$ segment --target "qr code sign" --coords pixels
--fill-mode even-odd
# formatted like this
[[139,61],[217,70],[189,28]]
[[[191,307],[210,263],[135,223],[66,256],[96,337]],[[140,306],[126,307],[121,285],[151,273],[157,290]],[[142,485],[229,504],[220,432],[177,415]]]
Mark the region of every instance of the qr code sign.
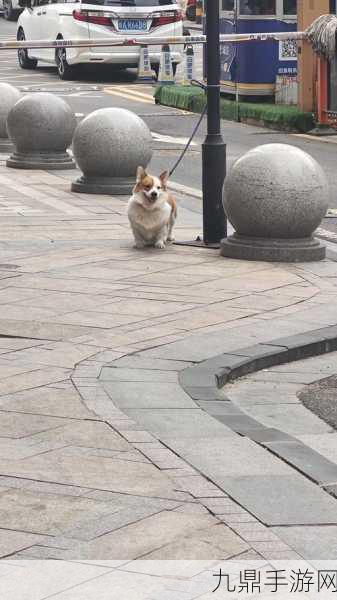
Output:
[[297,44],[296,40],[283,40],[279,42],[279,60],[284,61],[296,60],[297,58]]

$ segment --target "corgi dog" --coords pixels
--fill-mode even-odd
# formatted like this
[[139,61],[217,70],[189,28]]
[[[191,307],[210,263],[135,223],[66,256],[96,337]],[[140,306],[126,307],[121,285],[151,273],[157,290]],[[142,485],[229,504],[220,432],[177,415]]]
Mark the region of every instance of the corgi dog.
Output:
[[177,208],[175,198],[167,191],[168,171],[163,172],[159,177],[149,175],[141,165],[137,170],[136,183],[131,197],[128,204],[128,217],[134,236],[136,248],[143,248],[146,246],[153,246],[159,249],[165,248],[166,243],[174,240],[172,233],[177,214]]

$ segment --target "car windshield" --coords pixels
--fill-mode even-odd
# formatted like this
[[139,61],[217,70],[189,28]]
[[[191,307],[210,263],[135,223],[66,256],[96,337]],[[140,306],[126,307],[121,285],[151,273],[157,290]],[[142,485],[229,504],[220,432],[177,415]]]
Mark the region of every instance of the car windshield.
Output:
[[86,4],[92,4],[104,6],[132,7],[152,7],[172,5],[177,3],[177,0],[82,0]]

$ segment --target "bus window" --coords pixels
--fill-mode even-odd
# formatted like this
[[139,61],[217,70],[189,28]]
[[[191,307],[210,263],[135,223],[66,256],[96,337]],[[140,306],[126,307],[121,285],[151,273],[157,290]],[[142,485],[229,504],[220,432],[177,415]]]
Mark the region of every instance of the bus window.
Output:
[[284,0],[284,15],[296,15],[297,13],[297,0]]
[[234,9],[234,0],[222,0],[222,11],[233,11]]
[[240,15],[276,15],[276,0],[240,0]]

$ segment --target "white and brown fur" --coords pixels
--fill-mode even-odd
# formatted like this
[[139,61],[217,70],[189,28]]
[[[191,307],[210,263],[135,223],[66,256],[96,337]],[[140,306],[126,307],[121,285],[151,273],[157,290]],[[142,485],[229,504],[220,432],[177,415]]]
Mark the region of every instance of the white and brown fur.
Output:
[[177,214],[177,208],[175,199],[167,190],[168,171],[166,171],[158,177],[147,174],[143,167],[138,167],[137,171],[136,184],[128,204],[128,216],[135,240],[135,248],[142,248],[149,245],[161,249],[165,248],[166,243],[174,240],[172,233]]

